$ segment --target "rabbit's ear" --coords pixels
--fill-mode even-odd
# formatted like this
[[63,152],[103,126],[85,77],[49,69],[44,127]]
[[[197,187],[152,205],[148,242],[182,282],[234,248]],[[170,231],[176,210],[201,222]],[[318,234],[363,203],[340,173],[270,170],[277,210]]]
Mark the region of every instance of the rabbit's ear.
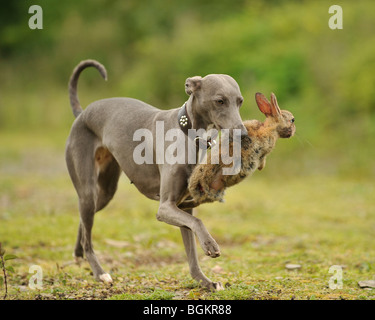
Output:
[[268,100],[263,94],[258,92],[255,96],[256,102],[261,112],[267,116],[271,116],[272,114],[272,106],[270,102]]
[[281,115],[281,111],[278,105],[276,97],[274,93],[271,93],[271,99],[272,113],[274,116],[277,115]]

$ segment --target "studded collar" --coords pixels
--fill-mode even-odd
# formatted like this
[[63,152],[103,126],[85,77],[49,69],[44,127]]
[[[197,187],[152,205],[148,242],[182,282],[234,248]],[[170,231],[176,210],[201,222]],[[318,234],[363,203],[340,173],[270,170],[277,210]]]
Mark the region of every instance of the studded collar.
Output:
[[188,135],[188,130],[191,129],[192,129],[192,124],[186,109],[187,103],[185,102],[183,106],[180,109],[178,113],[178,121],[180,128],[185,134],[186,135]]
[[[193,128],[192,127],[192,123],[186,109],[187,103],[185,102],[183,106],[180,109],[178,113],[178,121],[180,129],[184,132],[184,134],[188,136],[188,130]],[[216,141],[212,139],[211,138],[207,140],[201,137],[198,136],[194,138],[197,148],[203,149],[205,150],[209,149],[215,145]]]

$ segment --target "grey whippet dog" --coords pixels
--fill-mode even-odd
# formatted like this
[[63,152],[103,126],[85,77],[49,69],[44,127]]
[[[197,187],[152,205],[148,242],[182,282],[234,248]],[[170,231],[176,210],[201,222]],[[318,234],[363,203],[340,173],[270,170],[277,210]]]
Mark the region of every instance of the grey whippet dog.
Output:
[[[204,77],[197,76],[186,79],[185,90],[189,97],[183,107],[169,110],[161,110],[136,99],[126,98],[110,98],[93,102],[83,111],[80,105],[77,94],[77,83],[81,71],[87,67],[94,66],[106,80],[107,75],[104,66],[94,60],[85,60],[78,64],[71,76],[69,86],[70,101],[75,118],[66,146],[66,160],[69,173],[79,198],[80,223],[74,254],[77,260],[85,255],[92,269],[95,278],[104,282],[112,282],[111,276],[103,270],[93,250],[91,235],[95,213],[105,207],[114,196],[121,171],[123,171],[142,194],[149,198],[160,202],[157,219],[180,228],[192,277],[206,287],[213,290],[219,290],[223,288],[220,282],[215,283],[206,277],[199,266],[195,240],[196,235],[205,254],[213,258],[220,256],[219,247],[200,219],[194,217],[192,209],[183,208],[183,200],[187,190],[188,180],[194,166],[190,164],[136,164],[133,158],[133,150],[140,142],[133,139],[134,132],[140,128],[147,128],[155,135],[155,122],[162,121],[166,130],[173,128],[181,128],[183,133],[186,124],[189,129],[206,129],[211,125],[218,129],[241,129],[241,135],[246,136],[247,132],[240,117],[239,108],[243,101],[239,86],[233,78],[227,75],[211,74]],[[165,150],[171,142],[166,141],[164,146]],[[191,138],[185,133],[184,137],[186,141]]]

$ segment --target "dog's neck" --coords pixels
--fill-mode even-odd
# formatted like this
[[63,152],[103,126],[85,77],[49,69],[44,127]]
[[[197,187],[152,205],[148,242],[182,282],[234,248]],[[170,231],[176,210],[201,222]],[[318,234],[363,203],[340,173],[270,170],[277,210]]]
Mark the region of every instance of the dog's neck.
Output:
[[186,102],[186,111],[189,118],[191,122],[192,126],[191,128],[196,130],[203,129],[207,131],[209,126],[213,123],[207,123],[202,116],[198,115],[193,105],[194,103],[193,99],[195,98],[191,95],[188,100]]
[[192,102],[190,99],[184,103],[180,108],[177,117],[178,123],[181,130],[187,135],[188,135],[188,130],[191,129],[200,130],[198,129],[203,129],[207,131],[214,124],[210,123],[206,123],[206,122],[202,120],[198,120],[200,117],[197,116],[193,110]]
[[[205,125],[194,120],[198,117],[194,117],[194,113],[193,113],[191,100],[190,99],[183,104],[178,113],[178,123],[180,128],[186,136],[192,137],[189,132],[189,129],[193,129],[197,131],[198,130],[203,128],[207,133],[208,129],[214,124]],[[206,150],[212,147],[216,142],[212,136],[208,137],[208,139],[201,136],[196,131],[196,135],[193,136],[195,143],[196,141],[197,148],[201,148]]]

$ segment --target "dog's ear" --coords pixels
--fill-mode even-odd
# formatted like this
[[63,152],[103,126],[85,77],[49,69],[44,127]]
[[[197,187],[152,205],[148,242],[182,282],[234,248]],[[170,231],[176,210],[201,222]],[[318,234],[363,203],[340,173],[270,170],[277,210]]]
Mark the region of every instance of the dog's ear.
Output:
[[280,115],[281,115],[281,111],[278,105],[276,97],[274,93],[271,93],[271,100],[272,112],[273,116]]
[[263,94],[258,92],[255,96],[256,102],[261,112],[267,116],[271,116],[272,114],[272,106],[270,102],[268,100]]
[[200,89],[202,77],[198,76],[194,76],[196,77],[187,78],[185,84],[185,92],[188,94],[186,95],[190,95],[196,91]]

